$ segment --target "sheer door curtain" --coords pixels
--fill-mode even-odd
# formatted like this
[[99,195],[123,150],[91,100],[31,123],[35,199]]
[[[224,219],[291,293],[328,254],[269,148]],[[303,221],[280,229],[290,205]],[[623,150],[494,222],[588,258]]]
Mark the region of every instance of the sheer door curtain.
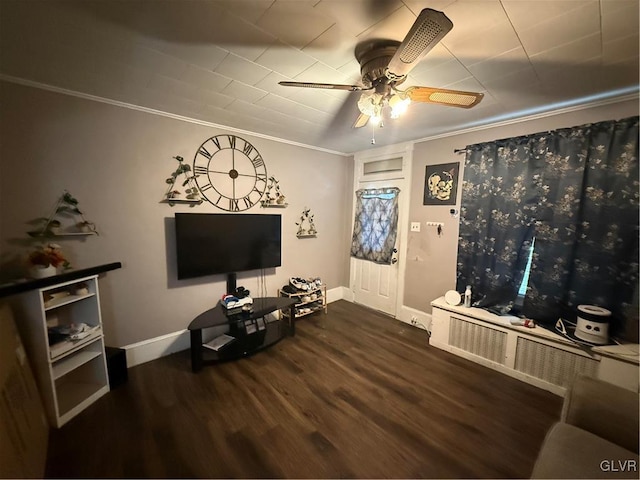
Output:
[[401,189],[394,188],[370,189],[361,189],[356,192],[356,204],[353,234],[350,253],[352,257],[370,261],[381,264],[391,264],[397,236],[398,212],[398,196]]

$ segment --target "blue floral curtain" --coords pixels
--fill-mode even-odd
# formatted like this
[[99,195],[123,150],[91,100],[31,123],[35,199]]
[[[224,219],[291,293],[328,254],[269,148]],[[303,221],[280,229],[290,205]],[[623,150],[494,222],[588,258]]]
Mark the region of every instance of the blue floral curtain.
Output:
[[467,284],[472,286],[473,296],[480,305],[495,307],[499,313],[509,311],[513,305],[526,263],[532,238],[535,215],[536,189],[529,187],[535,183],[536,168],[529,160],[531,149],[527,138],[522,138],[507,142],[494,142],[468,147],[464,174],[457,270],[457,290],[463,292]]
[[380,189],[361,189],[356,192],[356,208],[350,256],[383,264],[391,264],[394,249],[397,235],[398,211],[398,197],[400,190],[396,187]]
[[458,256],[458,291],[470,283],[485,306],[493,304],[497,310],[508,310],[515,298],[528,256],[531,239],[535,237],[535,246],[527,294],[524,300],[523,315],[542,321],[554,321],[581,303],[600,305],[611,310],[617,319],[628,316],[630,303],[638,281],[639,196],[638,143],[638,116],[618,121],[604,122],[467,147],[463,186],[462,215]]

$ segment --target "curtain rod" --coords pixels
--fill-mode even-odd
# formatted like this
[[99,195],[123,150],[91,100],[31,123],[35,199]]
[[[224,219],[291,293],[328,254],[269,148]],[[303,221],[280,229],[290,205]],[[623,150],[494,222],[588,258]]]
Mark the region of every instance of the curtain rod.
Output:
[[467,149],[465,148],[461,149],[454,149],[454,153],[458,154],[462,153],[466,153],[467,151]]

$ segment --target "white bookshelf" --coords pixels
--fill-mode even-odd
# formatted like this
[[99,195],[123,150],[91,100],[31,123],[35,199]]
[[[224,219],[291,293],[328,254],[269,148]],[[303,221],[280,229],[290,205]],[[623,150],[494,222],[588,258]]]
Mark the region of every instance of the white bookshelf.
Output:
[[[19,326],[37,381],[51,425],[59,428],[110,390],[109,386],[100,307],[97,274],[27,291],[16,297],[16,306],[20,316]],[[67,339],[51,341],[49,334],[50,327],[76,325],[87,324],[86,335],[77,340],[71,341]],[[87,287],[87,292],[79,295],[74,293],[79,284]]]

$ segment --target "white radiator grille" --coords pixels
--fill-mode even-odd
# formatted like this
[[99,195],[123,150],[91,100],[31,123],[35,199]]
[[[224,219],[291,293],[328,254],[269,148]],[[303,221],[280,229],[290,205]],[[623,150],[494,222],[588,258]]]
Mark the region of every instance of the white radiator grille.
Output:
[[596,376],[598,361],[584,356],[530,340],[522,337],[518,337],[516,355],[515,370],[519,371],[558,386],[567,387],[577,373],[583,373],[589,376]]
[[450,345],[456,347],[473,354],[495,362],[501,364],[505,363],[507,333],[453,317],[451,317],[449,328],[449,341]]

